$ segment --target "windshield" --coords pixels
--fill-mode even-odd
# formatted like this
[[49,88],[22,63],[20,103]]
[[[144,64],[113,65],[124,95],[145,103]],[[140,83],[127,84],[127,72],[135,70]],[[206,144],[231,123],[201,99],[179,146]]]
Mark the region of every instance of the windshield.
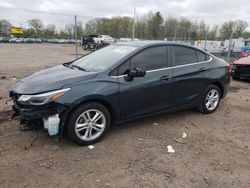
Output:
[[96,51],[81,58],[72,63],[72,67],[74,65],[82,68],[83,70],[97,72],[104,70],[113,65],[128,54],[137,48],[138,47],[130,46],[115,46],[111,45]]

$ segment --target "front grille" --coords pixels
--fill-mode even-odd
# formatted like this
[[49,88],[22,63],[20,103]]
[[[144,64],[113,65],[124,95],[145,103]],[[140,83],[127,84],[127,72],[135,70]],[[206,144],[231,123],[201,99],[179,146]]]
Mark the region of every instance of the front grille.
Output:
[[250,65],[237,65],[238,72],[240,76],[250,76]]

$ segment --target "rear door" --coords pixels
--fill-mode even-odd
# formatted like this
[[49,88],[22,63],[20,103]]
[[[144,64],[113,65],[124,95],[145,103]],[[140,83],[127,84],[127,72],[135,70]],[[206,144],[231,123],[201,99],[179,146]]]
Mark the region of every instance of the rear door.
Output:
[[[155,112],[166,109],[170,106],[172,94],[172,87],[171,83],[172,71],[170,67],[168,67],[168,52],[169,48],[166,46],[155,46],[143,50],[127,61],[122,64],[119,68],[120,76],[119,75],[120,93],[121,115],[123,119],[126,119]],[[136,66],[140,67],[146,71],[146,75],[143,77],[134,78],[132,81],[125,81],[124,76],[128,73],[128,69],[131,69]]]
[[173,101],[176,106],[190,104],[198,102],[204,91],[208,85],[210,77],[210,63],[211,59],[208,55],[201,51],[194,48],[178,45],[174,46],[174,44],[171,48],[172,53],[173,79]]

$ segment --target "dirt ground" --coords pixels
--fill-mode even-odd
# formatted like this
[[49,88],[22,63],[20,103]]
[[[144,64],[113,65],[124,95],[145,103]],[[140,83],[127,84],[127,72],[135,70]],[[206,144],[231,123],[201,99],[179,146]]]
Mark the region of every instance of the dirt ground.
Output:
[[[208,115],[203,115],[194,110],[190,110],[169,114],[164,114],[145,119],[114,126],[102,141],[94,145],[94,149],[78,146],[65,139],[59,142],[42,131],[20,132],[18,119],[10,121],[10,107],[11,103],[5,104],[8,96],[7,88],[17,80],[14,80],[35,71],[74,59],[74,47],[69,45],[18,44],[0,44],[0,76],[5,78],[0,79],[0,187],[125,187],[210,187],[214,188],[219,187],[227,188],[250,187],[250,82],[240,81],[232,81],[229,92],[215,113]],[[173,146],[175,153],[167,153],[167,145]],[[25,150],[37,136],[37,139],[32,146]],[[182,138],[183,133],[187,134],[187,138]]]

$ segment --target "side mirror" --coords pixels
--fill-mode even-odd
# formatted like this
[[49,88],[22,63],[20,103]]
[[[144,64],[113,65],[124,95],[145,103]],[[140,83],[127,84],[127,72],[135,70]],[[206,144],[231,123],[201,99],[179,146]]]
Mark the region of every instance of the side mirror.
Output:
[[132,81],[134,77],[144,77],[146,75],[146,71],[143,69],[139,67],[133,67],[133,68],[127,75],[126,77],[125,75],[125,80],[128,81]]

